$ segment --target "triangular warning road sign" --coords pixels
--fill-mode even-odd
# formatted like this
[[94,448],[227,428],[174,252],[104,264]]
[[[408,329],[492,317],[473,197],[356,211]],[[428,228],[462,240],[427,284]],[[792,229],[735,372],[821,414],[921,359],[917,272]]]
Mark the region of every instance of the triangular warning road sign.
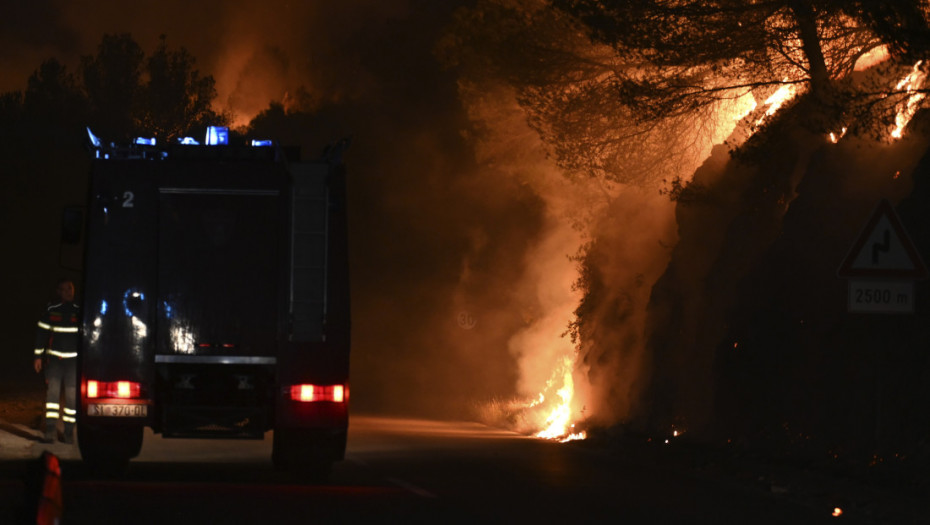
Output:
[[854,278],[880,278],[919,279],[927,278],[928,271],[902,224],[896,212],[889,202],[883,199],[878,205],[836,273],[839,277]]

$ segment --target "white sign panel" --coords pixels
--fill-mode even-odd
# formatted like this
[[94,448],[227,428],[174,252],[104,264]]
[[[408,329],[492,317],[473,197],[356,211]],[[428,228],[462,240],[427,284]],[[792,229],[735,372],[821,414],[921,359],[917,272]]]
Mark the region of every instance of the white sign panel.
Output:
[[874,280],[854,280],[849,280],[849,297],[848,311],[855,313],[913,313],[915,296],[913,281],[901,280],[890,280],[886,281]]
[[896,278],[913,280],[926,278],[928,274],[926,267],[891,204],[886,200],[882,200],[878,205],[837,272],[838,276],[849,278]]

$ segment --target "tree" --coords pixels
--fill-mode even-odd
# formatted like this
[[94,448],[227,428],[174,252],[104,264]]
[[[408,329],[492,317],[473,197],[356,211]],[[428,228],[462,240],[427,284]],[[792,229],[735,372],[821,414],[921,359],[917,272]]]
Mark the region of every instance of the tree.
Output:
[[96,56],[83,56],[81,62],[81,72],[83,87],[91,108],[91,126],[101,132],[124,140],[134,134],[135,128],[134,116],[139,108],[139,97],[144,57],[144,52],[129,34],[107,35],[102,38]]
[[83,87],[91,108],[91,125],[103,135],[125,140],[137,135],[154,136],[165,142],[194,129],[212,124],[221,125],[228,122],[228,116],[216,113],[211,106],[216,97],[215,82],[211,75],[203,76],[195,69],[196,59],[185,49],[173,50],[168,47],[166,37],[162,37],[158,48],[148,57],[129,34],[104,35],[96,55],[82,57],[81,68]]
[[[675,169],[725,131],[714,129],[747,100],[764,101],[781,86],[793,86],[818,108],[807,113],[807,127],[818,132],[829,132],[856,118],[863,128],[887,125],[901,104],[914,94],[895,83],[928,49],[927,2],[818,0],[479,0],[475,6],[461,11],[440,50],[447,63],[463,69],[464,76],[484,82],[491,78],[514,86],[531,123],[548,144],[556,158],[570,173],[583,173],[610,182],[641,183],[677,176]],[[852,74],[859,58],[884,46],[893,56],[875,82],[863,82]]]
[[594,38],[621,53],[636,56],[642,66],[620,72],[616,81],[624,100],[643,112],[643,118],[655,118],[668,113],[688,112],[733,94],[734,90],[743,90],[790,82],[807,85],[820,103],[830,104],[836,82],[850,76],[858,57],[885,44],[899,56],[914,60],[927,53],[927,5],[918,7],[912,2],[865,0],[850,2],[834,0],[760,0],[747,2],[743,0],[685,1],[653,0],[630,2],[587,0],[555,0],[554,5],[580,20]]
[[55,59],[49,59],[42,63],[38,69],[30,76],[22,100],[24,116],[23,125],[30,129],[21,130],[48,146],[48,140],[54,140],[58,144],[71,144],[80,143],[81,129],[87,117],[87,102],[74,77],[65,66]]
[[225,116],[217,114],[212,108],[212,103],[216,96],[215,82],[212,76],[201,76],[199,70],[195,69],[195,58],[184,48],[170,50],[167,45],[166,37],[162,35],[159,46],[146,62],[146,73],[147,78],[140,91],[141,102],[136,124],[140,132],[152,134],[162,141],[169,141],[189,132],[194,128],[225,124],[229,119]]

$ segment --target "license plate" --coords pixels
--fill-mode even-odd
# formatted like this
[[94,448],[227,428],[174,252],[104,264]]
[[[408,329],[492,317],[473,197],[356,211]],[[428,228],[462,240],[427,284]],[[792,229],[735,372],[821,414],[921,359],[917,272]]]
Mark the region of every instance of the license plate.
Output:
[[119,417],[143,417],[147,416],[147,405],[143,404],[88,404],[88,416]]

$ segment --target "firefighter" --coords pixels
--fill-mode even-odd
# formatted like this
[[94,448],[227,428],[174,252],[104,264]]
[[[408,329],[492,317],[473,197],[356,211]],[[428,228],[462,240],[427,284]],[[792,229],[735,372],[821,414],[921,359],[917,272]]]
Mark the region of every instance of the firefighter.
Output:
[[[60,279],[56,291],[59,300],[48,306],[38,323],[35,350],[34,368],[38,374],[44,367],[47,385],[44,443],[53,443],[57,436],[58,419],[62,419],[64,431],[61,441],[70,444],[74,442],[74,428],[76,421],[76,364],[78,352],[79,330],[79,306],[74,303],[75,288],[71,279]],[[60,406],[62,384],[64,388],[64,407]]]

